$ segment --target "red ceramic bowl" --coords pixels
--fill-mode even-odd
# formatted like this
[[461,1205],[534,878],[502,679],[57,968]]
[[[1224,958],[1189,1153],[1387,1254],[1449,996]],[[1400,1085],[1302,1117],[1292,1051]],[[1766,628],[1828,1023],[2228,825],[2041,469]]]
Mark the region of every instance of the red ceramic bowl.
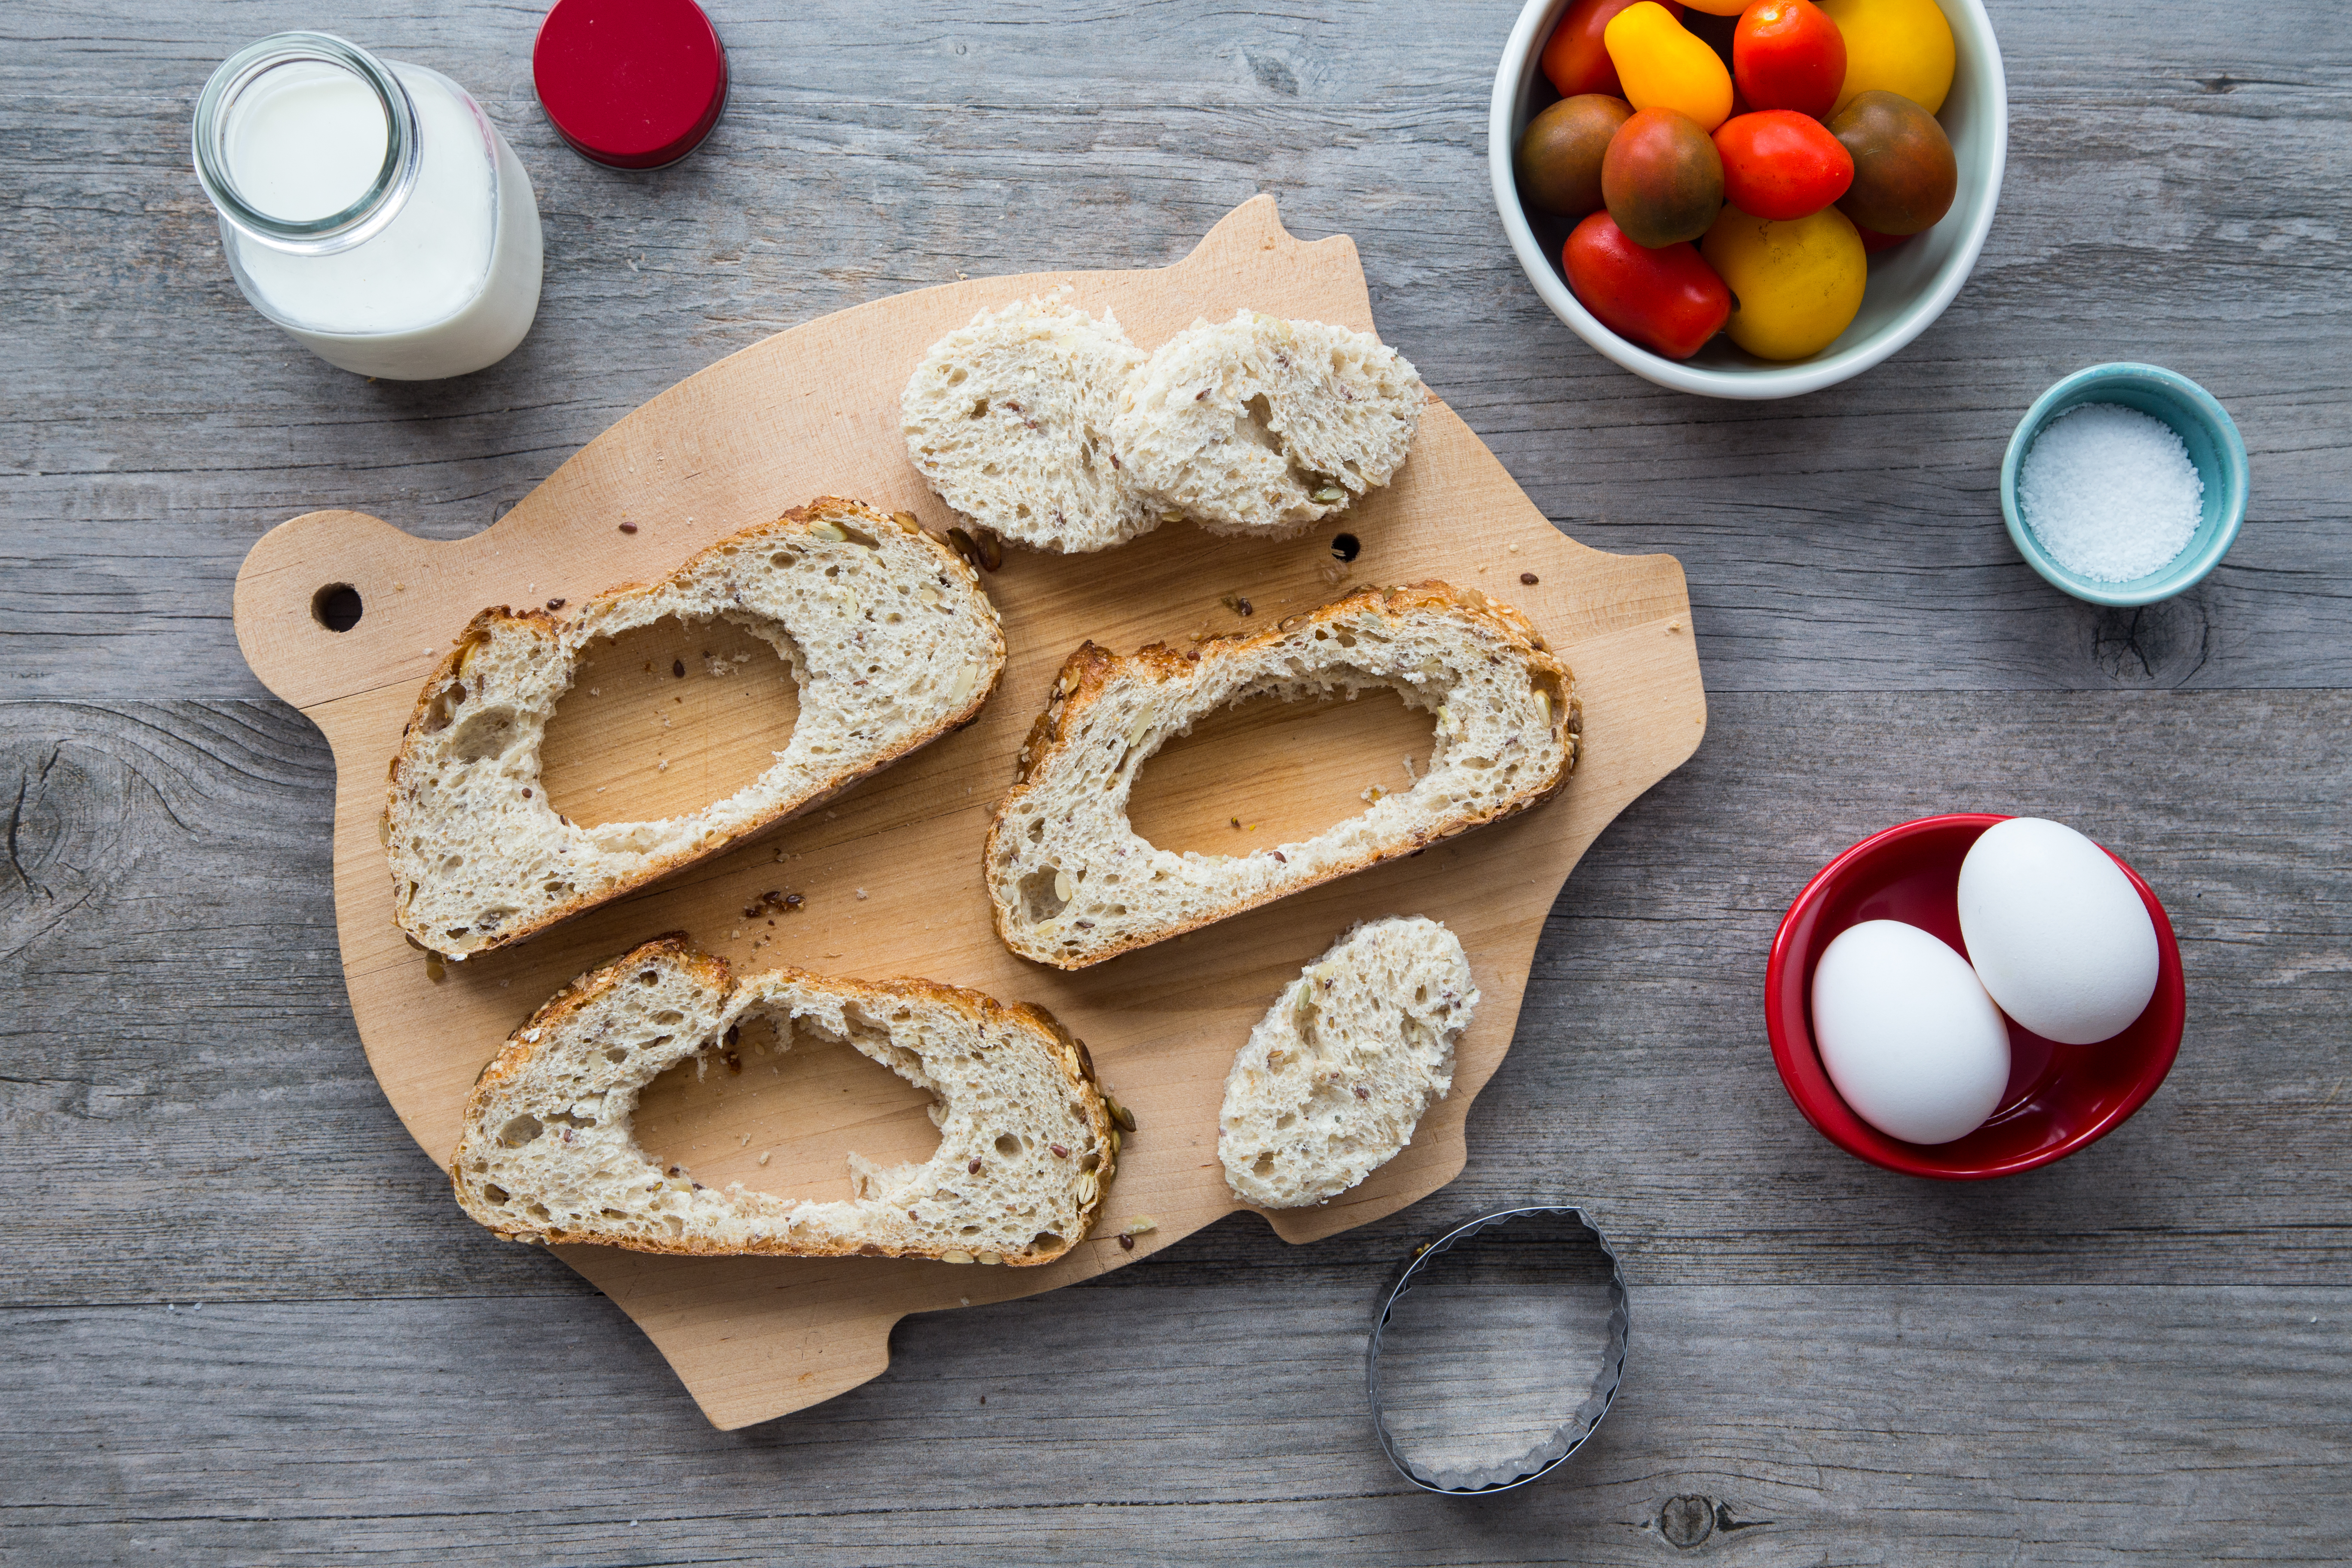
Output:
[[1859,1118],[1838,1095],[1827,1074],[1811,1031],[1810,995],[1817,959],[1837,934],[1865,920],[1894,919],[1926,929],[1965,956],[1956,906],[1960,862],[1978,837],[2005,816],[1955,813],[1901,824],[1864,840],[1836,858],[1810,882],[1790,907],[1771,946],[1766,989],[1768,1029],[1777,1068],[1795,1105],[1819,1131],[1850,1153],[1895,1172],[1949,1180],[1976,1180],[2013,1173],[2052,1163],[2096,1141],[2136,1112],[2165,1079],[2177,1056],[2186,1014],[2183,975],[2175,932],[2155,895],[2130,867],[2116,859],[2150,913],[2160,950],[2156,993],[2143,1014],[2122,1035],[2087,1047],[2056,1044],[2008,1022],[2013,1068],[2001,1103],[1986,1124],[1959,1140],[1930,1147],[1891,1139]]

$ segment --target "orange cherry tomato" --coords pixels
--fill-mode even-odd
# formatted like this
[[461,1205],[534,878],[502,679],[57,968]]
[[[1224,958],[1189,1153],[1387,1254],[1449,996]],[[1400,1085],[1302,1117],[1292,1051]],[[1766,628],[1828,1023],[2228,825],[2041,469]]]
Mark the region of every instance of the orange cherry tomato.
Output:
[[1734,90],[1730,71],[1715,51],[1653,0],[1638,0],[1609,21],[1603,41],[1623,85],[1623,97],[1637,110],[1657,108],[1681,112],[1709,132],[1729,117]]
[[[1562,98],[1596,93],[1622,98],[1623,89],[1615,66],[1607,53],[1603,39],[1608,22],[1636,0],[1575,0],[1555,28],[1539,58],[1542,70]],[[1684,9],[1677,0],[1660,0],[1670,13],[1679,19]]]
[[1690,243],[1679,243],[1653,250],[1632,242],[1604,211],[1590,215],[1571,232],[1563,250],[1563,268],[1576,298],[1612,331],[1640,346],[1673,359],[1686,359],[1723,329],[1732,311],[1730,290]]
[[1836,23],[1811,0],[1757,0],[1740,17],[1733,34],[1733,70],[1742,95],[1753,110],[1788,110],[1825,119],[1838,100],[1847,69],[1847,47]]
[[1784,221],[1805,217],[1841,199],[1854,181],[1855,168],[1852,153],[1818,121],[1791,110],[1759,110],[1727,121],[1715,133],[1714,141],[1723,166],[1724,199],[1731,205],[1758,218]]

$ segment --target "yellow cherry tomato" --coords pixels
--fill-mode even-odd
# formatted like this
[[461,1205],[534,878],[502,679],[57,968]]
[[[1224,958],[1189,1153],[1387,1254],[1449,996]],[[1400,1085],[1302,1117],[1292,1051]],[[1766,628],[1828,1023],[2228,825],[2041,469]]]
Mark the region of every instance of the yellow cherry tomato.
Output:
[[1818,0],[1820,6],[1837,26],[1847,47],[1847,69],[1833,113],[1864,90],[1881,89],[1895,92],[1937,113],[1948,94],[1955,70],[1955,45],[1949,23],[1934,0]]
[[1732,79],[1721,58],[1707,44],[1689,32],[1655,0],[1641,0],[1611,18],[1603,33],[1604,46],[1623,86],[1625,98],[1637,109],[1665,109],[1683,113],[1709,133],[1729,115],[1733,95]]
[[1855,225],[1833,206],[1804,217],[1786,221],[1761,220],[1727,205],[1702,241],[1702,255],[1734,295],[1734,309],[1725,330],[1735,343],[1761,358],[1778,361],[1801,359],[1826,347],[1846,329],[1859,310],[1867,279],[1866,256]]

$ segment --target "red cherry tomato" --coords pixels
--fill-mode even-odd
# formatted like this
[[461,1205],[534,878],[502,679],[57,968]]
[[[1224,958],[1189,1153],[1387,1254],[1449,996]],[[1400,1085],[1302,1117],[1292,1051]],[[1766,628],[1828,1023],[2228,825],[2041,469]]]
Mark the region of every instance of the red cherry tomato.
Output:
[[1839,200],[1853,184],[1855,169],[1852,154],[1820,121],[1791,110],[1759,110],[1724,121],[1713,137],[1723,165],[1725,202],[1755,217],[1786,221],[1807,216]]
[[1811,0],[1758,0],[1740,16],[1733,34],[1734,77],[1743,97],[1756,110],[1780,109],[1825,119],[1837,101],[1846,75],[1846,45],[1835,22]]
[[[1563,99],[1595,92],[1621,98],[1624,93],[1616,68],[1603,44],[1603,35],[1609,21],[1637,0],[1574,0],[1545,47],[1540,60],[1541,68]],[[1677,0],[1659,0],[1665,9],[1679,21],[1685,9]]]
[[1563,250],[1563,266],[1574,295],[1612,332],[1671,359],[1686,359],[1725,326],[1731,310],[1730,292],[1692,244],[1680,243],[1654,249],[1637,246],[1602,210],[1588,216],[1571,232]]
[[1857,225],[1855,226],[1866,254],[1876,254],[1892,248],[1904,243],[1912,237],[1886,235]]

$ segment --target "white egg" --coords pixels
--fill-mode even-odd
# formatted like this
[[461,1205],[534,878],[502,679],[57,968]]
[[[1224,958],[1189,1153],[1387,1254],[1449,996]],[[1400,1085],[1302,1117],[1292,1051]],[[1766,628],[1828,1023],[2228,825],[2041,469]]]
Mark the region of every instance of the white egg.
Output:
[[2006,1087],[2011,1063],[2007,1029],[1998,1010],[1965,959],[1931,933],[1904,922],[1881,919],[1859,923],[1835,937],[1817,963],[1811,988],[1813,1030],[1822,1058],[1837,1092],[1862,1119],[1891,1137],[1921,1145],[1948,1142],[1978,1128],[1997,1109]]
[[2091,840],[2067,826],[2046,819],[2019,817],[1995,825],[1978,838],[1962,862],[1958,889],[1958,916],[1969,959],[1996,1005],[2028,1030],[2058,1043],[2087,1044],[2108,1039],[2127,1027],[2145,1010],[2154,993],[2158,973],[2158,942],[2145,904],[2116,864]]

